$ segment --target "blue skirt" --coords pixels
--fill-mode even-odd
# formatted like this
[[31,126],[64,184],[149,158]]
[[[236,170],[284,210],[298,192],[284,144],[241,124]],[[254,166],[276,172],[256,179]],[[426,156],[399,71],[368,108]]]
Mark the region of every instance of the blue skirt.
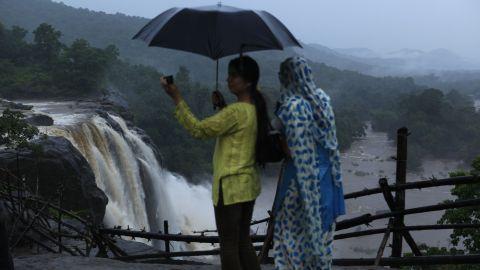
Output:
[[[345,214],[345,204],[343,190],[343,185],[337,186],[334,182],[331,172],[331,164],[328,151],[322,147],[317,147],[317,164],[319,167],[319,175],[317,179],[320,183],[319,197],[322,211],[322,228],[327,231],[335,221],[338,216]],[[278,187],[277,188],[277,196],[274,205],[274,212],[278,212],[283,203],[285,196],[287,190],[292,181],[295,181],[297,185],[296,170],[292,159],[286,161],[285,167]]]

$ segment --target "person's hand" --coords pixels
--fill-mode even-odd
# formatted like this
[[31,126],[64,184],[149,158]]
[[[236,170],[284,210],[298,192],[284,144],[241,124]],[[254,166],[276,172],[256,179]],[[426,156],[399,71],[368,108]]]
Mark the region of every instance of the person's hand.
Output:
[[175,84],[168,84],[165,78],[166,77],[162,77],[161,76],[160,81],[165,91],[172,99],[175,103],[176,104],[178,104],[180,102],[182,98],[179,90]]
[[223,109],[222,108],[226,107],[226,103],[222,94],[217,90],[212,92],[212,96],[211,97],[214,111],[217,108]]
[[292,157],[290,149],[288,146],[288,144],[286,138],[282,136],[280,139],[280,141],[281,147],[285,155],[286,159],[291,159]]

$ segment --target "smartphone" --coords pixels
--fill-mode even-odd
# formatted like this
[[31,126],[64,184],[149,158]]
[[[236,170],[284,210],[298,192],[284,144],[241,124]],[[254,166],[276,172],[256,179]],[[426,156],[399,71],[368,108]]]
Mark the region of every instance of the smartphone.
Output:
[[172,75],[168,75],[170,76],[165,76],[164,78],[166,81],[168,85],[169,85],[173,84],[174,80]]

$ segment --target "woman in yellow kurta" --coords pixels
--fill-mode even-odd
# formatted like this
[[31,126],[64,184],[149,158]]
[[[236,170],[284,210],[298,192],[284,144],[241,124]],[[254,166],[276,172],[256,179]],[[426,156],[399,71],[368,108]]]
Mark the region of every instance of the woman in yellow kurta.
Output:
[[232,60],[229,64],[228,86],[230,90],[238,98],[236,102],[225,107],[216,114],[203,120],[199,120],[193,115],[176,86],[172,84],[168,85],[163,78],[162,82],[167,92],[176,103],[175,116],[179,121],[193,137],[202,139],[211,138],[217,138],[213,160],[213,177],[212,194],[216,221],[220,242],[222,269],[235,270],[256,270],[260,268],[250,237],[250,226],[255,200],[260,193],[260,180],[257,166],[263,164],[262,156],[262,147],[268,135],[268,119],[265,101],[257,89],[259,77],[259,66],[251,57],[244,56]]

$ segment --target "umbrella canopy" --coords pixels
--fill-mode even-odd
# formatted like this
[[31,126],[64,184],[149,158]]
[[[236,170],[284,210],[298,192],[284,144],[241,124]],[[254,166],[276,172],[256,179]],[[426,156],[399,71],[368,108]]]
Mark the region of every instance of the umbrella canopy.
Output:
[[245,10],[219,4],[220,5],[194,8],[173,8],[169,9],[153,19],[132,38],[144,40],[149,46],[155,46],[191,52],[209,57],[214,60],[227,56],[243,52],[275,49],[280,51],[289,46],[301,46],[289,30],[277,19],[272,15],[265,11]]

